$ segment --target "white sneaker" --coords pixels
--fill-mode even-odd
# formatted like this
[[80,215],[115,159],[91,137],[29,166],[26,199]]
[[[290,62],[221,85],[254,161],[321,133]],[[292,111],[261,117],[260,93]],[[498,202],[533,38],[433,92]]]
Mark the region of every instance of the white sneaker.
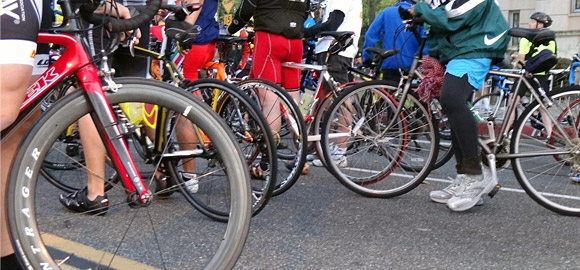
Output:
[[[441,190],[439,190],[431,191],[429,195],[431,199],[433,202],[442,203],[447,203],[450,198],[454,196],[454,195],[458,189],[461,182],[465,176],[465,174],[459,174],[453,182],[445,188]],[[482,197],[480,200],[474,205],[478,206],[483,205],[484,202]]]
[[465,177],[465,174],[458,174],[451,184],[444,188],[445,189],[439,190],[431,191],[429,195],[431,200],[438,203],[447,203],[449,199],[453,197],[455,195],[459,188],[462,182]]
[[[331,157],[334,163],[340,168],[342,168],[347,167],[348,163],[348,162],[345,155],[346,151],[346,149],[344,148],[340,148],[336,147],[336,148],[331,149]],[[314,159],[311,163],[315,166],[320,167],[324,166],[321,160],[319,159]]]
[[448,200],[447,205],[451,210],[456,211],[464,211],[469,209],[476,205],[480,200],[482,195],[487,194],[497,185],[497,178],[492,176],[489,170],[484,167],[482,175],[466,175],[462,183],[458,189],[453,197]]
[[193,173],[182,173],[182,176],[185,181],[184,184],[184,188],[190,192],[193,193],[197,193],[199,189],[199,182],[197,178],[197,175]]

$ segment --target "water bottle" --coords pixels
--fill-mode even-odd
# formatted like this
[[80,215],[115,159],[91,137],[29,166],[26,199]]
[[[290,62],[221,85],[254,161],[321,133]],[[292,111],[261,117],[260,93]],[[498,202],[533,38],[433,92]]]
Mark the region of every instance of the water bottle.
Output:
[[468,107],[469,109],[472,113],[475,119],[476,123],[480,122],[482,120],[477,110],[475,110],[471,102],[468,102]]

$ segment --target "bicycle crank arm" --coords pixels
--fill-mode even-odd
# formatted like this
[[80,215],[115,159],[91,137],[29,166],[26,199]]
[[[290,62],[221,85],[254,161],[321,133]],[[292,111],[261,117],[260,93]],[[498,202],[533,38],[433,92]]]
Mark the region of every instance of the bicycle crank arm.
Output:
[[489,167],[490,168],[493,180],[497,183],[493,188],[488,194],[489,197],[492,198],[494,197],[496,193],[500,190],[501,186],[497,180],[496,160],[496,158],[494,154],[488,154],[487,156]]

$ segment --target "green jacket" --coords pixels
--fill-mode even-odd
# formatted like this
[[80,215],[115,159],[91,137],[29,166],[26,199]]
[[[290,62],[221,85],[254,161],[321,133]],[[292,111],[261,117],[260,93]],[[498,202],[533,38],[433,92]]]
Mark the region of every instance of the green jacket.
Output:
[[499,7],[494,0],[458,0],[451,1],[447,4],[433,9],[426,3],[417,3],[414,9],[415,13],[424,17],[430,28],[427,43],[429,50],[429,54],[437,58],[444,64],[455,58],[489,58],[498,60],[503,58],[510,38],[507,33],[509,26],[502,14]]

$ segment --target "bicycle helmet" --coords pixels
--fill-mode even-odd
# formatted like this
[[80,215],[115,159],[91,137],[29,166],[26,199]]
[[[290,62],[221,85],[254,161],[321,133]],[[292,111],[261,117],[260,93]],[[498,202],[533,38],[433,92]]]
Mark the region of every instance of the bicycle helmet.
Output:
[[543,24],[545,28],[551,26],[552,22],[553,22],[550,16],[543,12],[534,12],[530,17],[530,19],[533,19]]

